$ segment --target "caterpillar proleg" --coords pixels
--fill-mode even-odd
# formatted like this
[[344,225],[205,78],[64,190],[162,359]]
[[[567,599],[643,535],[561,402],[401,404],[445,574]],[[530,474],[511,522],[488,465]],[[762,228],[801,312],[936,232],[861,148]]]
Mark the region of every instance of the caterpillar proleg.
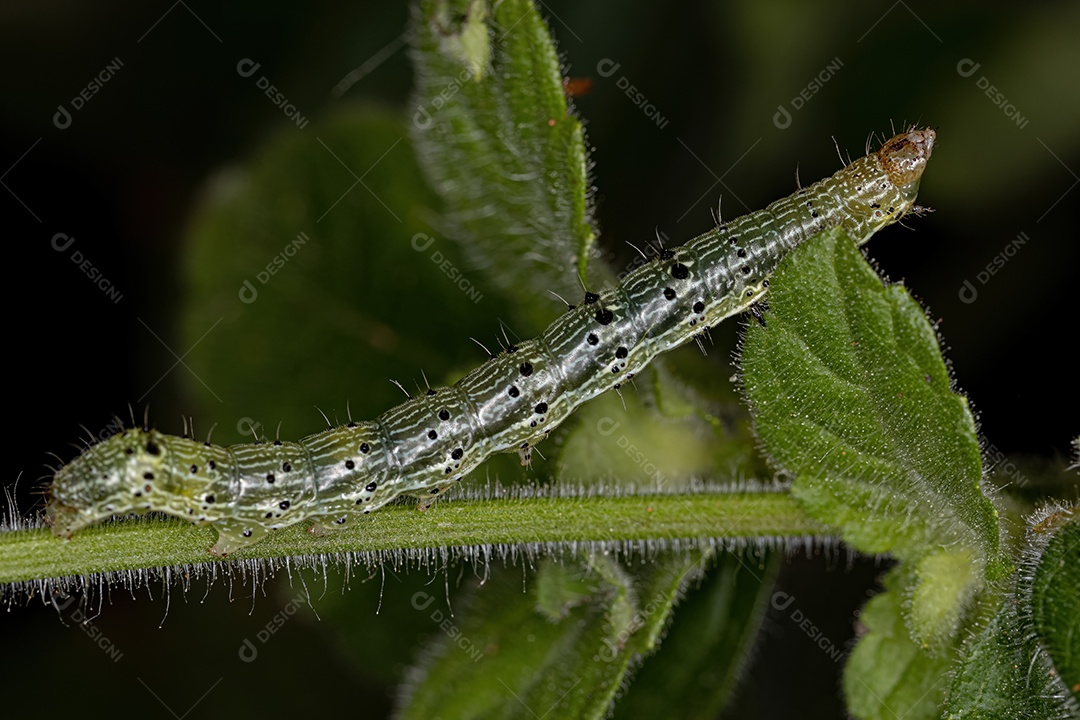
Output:
[[659,256],[628,274],[620,285],[589,293],[535,339],[508,348],[449,387],[428,390],[368,422],[351,423],[294,441],[217,446],[144,428],[128,429],[90,448],[54,475],[46,517],[56,534],[65,537],[114,515],[158,511],[215,527],[219,537],[209,552],[222,556],[256,543],[271,531],[308,520],[317,535],[350,523],[403,495],[420,496],[426,505],[494,453],[517,451],[527,464],[530,450],[582,403],[631,379],[659,354],[684,344],[709,327],[752,306],[766,295],[770,276],[780,259],[803,241],[826,228],[840,226],[861,245],[877,230],[914,211],[919,182],[936,140],[933,129],[905,131],[831,176],[757,211],[722,224],[679,247],[661,250]]

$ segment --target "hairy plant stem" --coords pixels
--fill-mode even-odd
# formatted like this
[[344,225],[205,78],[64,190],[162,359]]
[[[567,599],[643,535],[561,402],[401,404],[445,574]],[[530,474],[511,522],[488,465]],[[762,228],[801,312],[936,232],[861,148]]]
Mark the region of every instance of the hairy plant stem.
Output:
[[176,520],[155,517],[115,522],[84,530],[70,540],[61,540],[43,528],[0,532],[0,584],[206,563],[226,563],[236,559],[275,559],[378,551],[532,545],[545,548],[592,543],[642,543],[682,540],[774,539],[779,537],[824,538],[833,535],[827,528],[809,518],[786,492],[702,492],[696,493],[577,497],[550,497],[477,499],[443,502],[423,514],[410,505],[393,505],[371,515],[371,520],[320,538],[298,526],[279,531],[264,542],[222,560],[207,553],[214,540],[214,529]]

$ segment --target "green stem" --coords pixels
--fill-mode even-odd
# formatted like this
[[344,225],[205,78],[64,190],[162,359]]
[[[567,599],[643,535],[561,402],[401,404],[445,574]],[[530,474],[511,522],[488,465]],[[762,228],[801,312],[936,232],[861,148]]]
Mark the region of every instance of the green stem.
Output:
[[617,497],[507,498],[442,502],[424,514],[407,505],[393,505],[371,515],[369,520],[320,538],[297,526],[274,533],[268,540],[222,560],[207,553],[216,536],[214,530],[177,520],[154,518],[109,523],[81,531],[70,541],[56,538],[46,529],[23,530],[0,533],[0,584],[202,563],[225,563],[235,559],[279,559],[342,553],[508,545],[687,540],[776,538],[781,536],[826,537],[832,533],[808,517],[787,493],[739,493],[706,492],[691,494],[630,495]]

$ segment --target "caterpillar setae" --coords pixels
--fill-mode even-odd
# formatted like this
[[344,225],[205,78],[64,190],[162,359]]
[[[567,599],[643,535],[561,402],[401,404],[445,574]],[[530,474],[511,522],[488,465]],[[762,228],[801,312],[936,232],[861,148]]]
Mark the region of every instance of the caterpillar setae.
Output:
[[404,494],[420,496],[422,508],[494,453],[516,451],[527,465],[531,449],[582,403],[629,380],[659,354],[683,344],[719,321],[748,309],[766,295],[770,274],[782,257],[806,239],[827,228],[840,226],[861,245],[877,230],[920,208],[914,204],[920,180],[936,139],[933,129],[911,130],[891,138],[882,147],[828,177],[762,209],[722,224],[679,247],[667,249],[626,276],[621,284],[586,296],[537,338],[506,349],[450,387],[430,389],[368,422],[352,422],[296,441],[222,446],[167,435],[146,427],[128,429],[92,447],[54,474],[46,516],[56,534],[65,537],[114,515],[158,511],[215,527],[219,536],[209,552],[222,556],[256,543],[274,530],[312,519],[316,535],[347,524]]

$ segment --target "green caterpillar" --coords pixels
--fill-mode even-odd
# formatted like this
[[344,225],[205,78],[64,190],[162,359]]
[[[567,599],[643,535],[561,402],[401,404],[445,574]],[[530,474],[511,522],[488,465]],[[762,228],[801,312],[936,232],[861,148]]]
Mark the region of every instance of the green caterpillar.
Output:
[[536,339],[509,348],[451,386],[430,390],[370,421],[334,428],[297,441],[223,446],[163,434],[148,428],[127,430],[93,446],[54,475],[46,517],[57,535],[65,537],[114,515],[155,510],[215,527],[219,537],[209,552],[222,556],[254,544],[271,531],[311,519],[317,535],[347,524],[404,494],[421,496],[423,507],[495,452],[517,451],[527,465],[531,448],[584,402],[631,379],[659,354],[684,344],[705,329],[752,306],[766,295],[770,276],[780,259],[803,241],[826,228],[840,226],[861,245],[877,230],[919,209],[915,204],[920,179],[934,147],[933,129],[905,131],[833,175],[759,210],[723,224],[635,269],[616,287],[589,293]]

